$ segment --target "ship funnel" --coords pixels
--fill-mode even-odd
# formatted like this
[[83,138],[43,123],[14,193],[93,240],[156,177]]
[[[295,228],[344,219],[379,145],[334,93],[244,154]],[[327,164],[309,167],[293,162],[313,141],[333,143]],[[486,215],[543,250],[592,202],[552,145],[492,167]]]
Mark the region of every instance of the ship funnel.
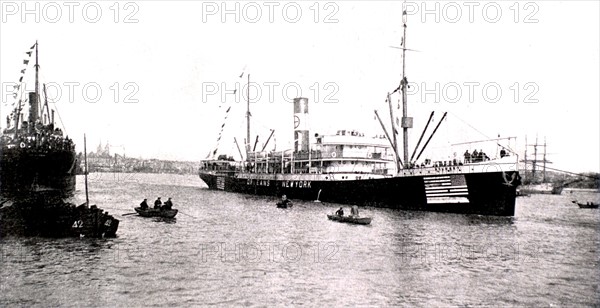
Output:
[[303,151],[308,152],[309,150],[309,136],[308,113],[308,98],[295,98],[293,104],[294,102],[294,151],[297,152]]
[[30,105],[29,114],[29,121],[30,125],[35,125],[36,122],[38,118],[38,109],[37,96],[35,92],[29,92],[29,101]]

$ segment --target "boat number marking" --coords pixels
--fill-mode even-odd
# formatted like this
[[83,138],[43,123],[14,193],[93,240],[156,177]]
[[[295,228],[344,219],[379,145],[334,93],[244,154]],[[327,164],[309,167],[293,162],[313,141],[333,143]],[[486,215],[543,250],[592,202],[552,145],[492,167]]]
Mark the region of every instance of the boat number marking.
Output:
[[294,118],[294,129],[298,128],[300,124],[300,121],[299,117],[295,115]]
[[76,221],[75,221],[72,226],[72,228],[82,228],[83,226],[83,222],[80,220]]
[[107,220],[104,225],[108,227],[112,226],[111,225],[112,220],[111,222],[111,220]]

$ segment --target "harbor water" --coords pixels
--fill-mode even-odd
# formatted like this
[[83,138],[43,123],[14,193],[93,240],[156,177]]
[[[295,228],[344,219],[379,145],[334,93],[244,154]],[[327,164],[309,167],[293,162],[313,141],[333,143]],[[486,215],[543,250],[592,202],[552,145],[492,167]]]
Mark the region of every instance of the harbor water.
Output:
[[[69,238],[63,239],[10,237],[0,238],[0,306],[202,306],[206,305],[283,306],[293,305],[326,306],[600,306],[600,213],[598,209],[580,209],[571,200],[598,201],[598,194],[572,195],[534,195],[517,199],[516,214],[510,218],[404,211],[364,207],[359,214],[374,217],[371,226],[353,225],[329,221],[326,216],[343,205],[294,200],[293,209],[275,208],[276,197],[251,196],[209,190],[196,175],[97,173],[90,175],[90,201],[121,220],[116,239]],[[159,195],[164,200],[171,196],[179,213],[173,221],[127,214],[146,197],[151,204]],[[78,204],[84,201],[83,178],[78,178],[74,203]]]

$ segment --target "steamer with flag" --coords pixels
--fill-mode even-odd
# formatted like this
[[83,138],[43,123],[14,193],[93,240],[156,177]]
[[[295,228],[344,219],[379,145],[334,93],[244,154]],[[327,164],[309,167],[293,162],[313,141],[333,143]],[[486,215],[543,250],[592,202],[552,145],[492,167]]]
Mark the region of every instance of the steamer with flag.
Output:
[[[486,140],[502,150],[499,156],[491,158],[482,153],[472,156],[465,153],[464,158],[454,155],[452,159],[436,160],[421,157],[442,122],[446,117],[446,113],[421,146],[433,118],[433,111],[410,157],[408,143],[408,129],[412,127],[413,119],[407,116],[407,78],[403,75],[399,86],[394,92],[386,95],[391,119],[395,119],[390,95],[398,92],[402,95],[403,115],[398,124],[402,128],[403,152],[399,150],[398,132],[396,121],[391,120],[391,135],[376,110],[375,115],[382,127],[384,136],[368,136],[356,130],[338,130],[335,134],[327,135],[314,134],[314,138],[310,135],[308,98],[295,98],[293,106],[293,132],[294,148],[288,151],[264,152],[271,136],[261,150],[251,147],[250,114],[250,103],[248,94],[247,113],[246,150],[243,156],[236,139],[241,160],[236,162],[232,156],[222,155],[217,156],[218,146],[200,164],[199,175],[210,189],[249,194],[277,196],[286,195],[290,199],[298,199],[356,205],[362,205],[410,210],[506,216],[514,216],[516,189],[520,183],[516,152],[509,147],[512,137]],[[402,41],[403,69],[406,49],[406,11],[403,11],[404,35]],[[477,141],[462,143],[463,150],[471,146]]]
[[[43,103],[39,80],[38,47],[37,41],[26,53],[26,58],[23,62],[24,66],[19,81],[14,87],[14,108],[11,114],[6,117],[6,126],[0,137],[0,190],[2,198],[16,198],[28,196],[33,193],[42,192],[66,197],[73,194],[75,187],[75,148],[74,144],[55,123],[55,110],[50,109],[43,85],[44,99]],[[23,78],[30,65],[30,60],[34,51],[35,89],[31,92],[27,92]]]

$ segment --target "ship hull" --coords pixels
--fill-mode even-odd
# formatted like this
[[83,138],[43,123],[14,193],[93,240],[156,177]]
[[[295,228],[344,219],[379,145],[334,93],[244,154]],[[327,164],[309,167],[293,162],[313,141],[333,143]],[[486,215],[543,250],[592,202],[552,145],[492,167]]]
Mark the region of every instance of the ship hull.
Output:
[[65,202],[59,197],[51,193],[32,193],[28,197],[13,201],[3,201],[0,205],[0,238],[9,235],[23,236],[64,237],[90,237],[94,238],[115,237],[119,224],[119,220],[93,205],[89,207],[83,205],[77,206]]
[[200,171],[199,176],[207,184],[210,189],[249,194],[279,196],[285,194],[291,199],[314,200],[343,204],[395,208],[393,209],[504,216],[514,216],[516,192],[518,173],[513,171],[508,174],[501,172],[464,173],[389,177],[374,179],[344,180],[311,180],[307,177],[297,176],[287,178],[283,175],[242,173],[226,175]]
[[0,155],[0,191],[1,197],[7,198],[22,197],[32,193],[45,191],[50,192],[66,197],[72,196],[74,192],[76,183],[75,176],[75,163],[76,159],[74,151],[70,150],[38,151],[27,148],[23,149],[17,147],[10,149],[2,148]]

